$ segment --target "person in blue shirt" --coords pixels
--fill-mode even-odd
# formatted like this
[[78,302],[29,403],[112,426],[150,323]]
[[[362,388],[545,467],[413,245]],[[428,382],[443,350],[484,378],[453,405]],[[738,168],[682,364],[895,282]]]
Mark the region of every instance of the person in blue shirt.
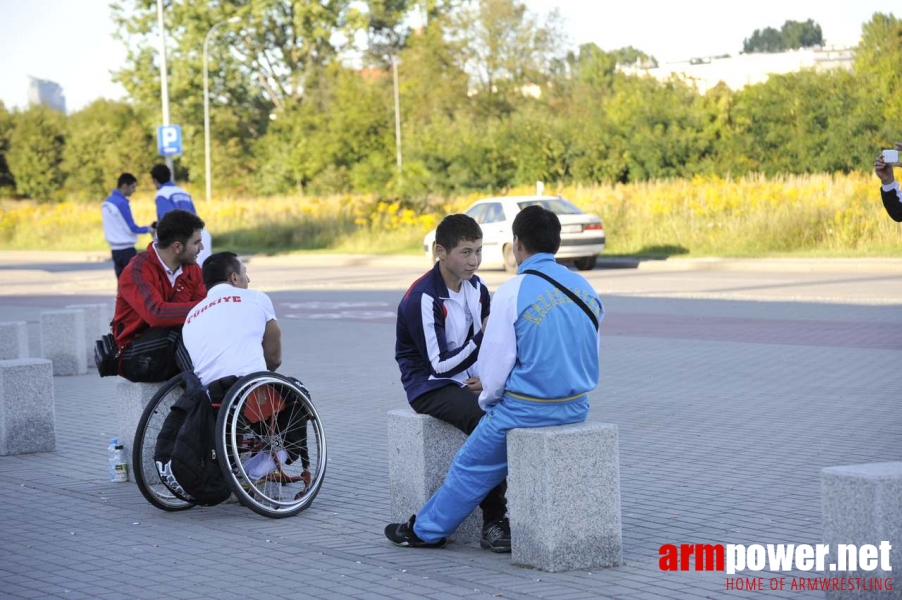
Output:
[[171,179],[172,175],[170,170],[166,165],[158,164],[153,167],[150,173],[157,192],[155,200],[156,204],[158,221],[169,211],[177,209],[184,210],[196,215],[197,213],[191,197],[185,190],[173,183]]
[[[554,256],[560,246],[561,223],[554,213],[538,205],[522,209],[513,222],[513,250],[518,266],[517,276],[501,285],[494,296],[477,363],[482,389],[478,403],[487,412],[453,460],[444,482],[421,510],[406,523],[391,523],[385,529],[385,536],[396,545],[420,548],[440,547],[490,491],[508,476],[506,433],[515,428],[555,426],[585,421],[589,410],[588,393],[599,384],[600,323],[605,313],[600,299],[587,279],[556,262]],[[552,499],[547,510],[554,510]]]
[[[155,200],[156,204],[158,221],[169,211],[178,209],[197,215],[197,211],[190,195],[187,191],[172,182],[172,173],[166,165],[158,164],[153,167],[150,173],[157,191]],[[198,264],[202,266],[207,257],[212,254],[212,238],[205,228],[202,232],[203,251],[197,258]]]
[[129,198],[136,190],[137,180],[133,174],[123,172],[118,178],[117,187],[104,201],[101,208],[105,239],[110,246],[117,280],[128,263],[137,253],[135,246],[139,234],[154,234],[152,226],[137,226],[131,212]]

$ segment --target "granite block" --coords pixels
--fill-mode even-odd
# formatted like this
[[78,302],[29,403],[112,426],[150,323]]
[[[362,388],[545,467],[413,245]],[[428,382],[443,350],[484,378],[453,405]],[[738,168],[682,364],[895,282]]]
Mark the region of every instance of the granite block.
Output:
[[[454,457],[466,440],[466,435],[452,425],[427,415],[421,415],[409,408],[388,411],[389,468],[391,495],[391,522],[406,521],[421,508],[442,484]],[[481,509],[477,508],[461,525],[450,539],[461,544],[478,544],[481,538],[482,518]]]
[[620,495],[618,432],[616,424],[582,423],[562,426],[516,429],[509,431],[507,442],[509,467],[507,496],[512,535],[512,562],[551,572],[622,565],[621,499]]
[[[889,554],[889,565],[897,571],[902,567],[902,462],[884,462],[830,467],[824,468],[821,473],[821,493],[823,517],[824,543],[829,544],[831,563],[836,561],[838,544],[854,544],[858,548],[866,544],[876,546],[885,541],[892,545]],[[829,600],[855,600],[873,597],[884,598],[902,598],[902,587],[894,579],[894,590],[878,592],[865,590],[830,590],[825,594]],[[879,563],[876,569],[870,571],[862,570],[842,572],[842,577],[883,578],[893,578],[893,569],[883,570]]]
[[68,305],[66,309],[79,309],[84,311],[85,343],[86,363],[89,368],[95,368],[94,353],[95,342],[101,338],[105,334],[110,333],[113,313],[113,305],[97,303],[99,304],[84,304]]
[[166,383],[138,383],[122,380],[117,383],[116,406],[119,429],[118,439],[120,444],[124,446],[128,467],[129,479],[133,480],[132,450],[137,427],[145,407],[154,395]]
[[8,322],[0,323],[0,360],[11,360],[28,358],[28,339],[27,324],[24,322]]
[[52,365],[50,360],[26,358],[28,359],[0,360],[0,455],[8,455],[39,452],[51,452],[55,450],[55,432],[54,391]]
[[45,311],[41,313],[41,335],[42,357],[53,361],[53,375],[78,375],[87,373],[87,366],[85,348],[85,314],[82,309],[64,310]]

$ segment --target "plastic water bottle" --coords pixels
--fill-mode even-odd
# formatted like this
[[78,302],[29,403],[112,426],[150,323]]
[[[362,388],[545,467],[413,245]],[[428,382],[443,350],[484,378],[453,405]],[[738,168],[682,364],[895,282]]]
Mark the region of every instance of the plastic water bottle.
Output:
[[115,472],[116,456],[115,458],[116,447],[118,444],[118,438],[112,438],[108,447],[108,466],[109,476],[110,482],[116,482]]
[[114,448],[113,460],[114,482],[119,483],[128,481],[128,471],[124,448],[123,445],[117,444]]

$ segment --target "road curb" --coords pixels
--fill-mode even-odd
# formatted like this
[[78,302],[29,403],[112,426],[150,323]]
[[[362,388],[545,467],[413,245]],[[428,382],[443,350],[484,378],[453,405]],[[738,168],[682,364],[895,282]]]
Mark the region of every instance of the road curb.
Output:
[[[814,258],[810,259],[788,258],[663,258],[606,257],[601,256],[595,269],[632,269],[652,271],[701,271],[706,270],[813,273],[820,272],[859,272],[886,274],[902,274],[902,258]],[[274,255],[254,254],[241,256],[249,264],[283,266],[299,265],[331,268],[353,266],[429,268],[428,260],[421,255],[383,255],[295,253]],[[52,263],[96,263],[110,261],[110,253],[103,251],[0,251],[0,265],[7,267],[20,267],[23,271],[32,269],[37,265]]]

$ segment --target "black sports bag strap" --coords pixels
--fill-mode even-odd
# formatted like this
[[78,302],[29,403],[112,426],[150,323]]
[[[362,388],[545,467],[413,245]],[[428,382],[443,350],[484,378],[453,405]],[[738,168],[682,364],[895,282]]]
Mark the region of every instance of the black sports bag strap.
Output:
[[553,285],[565,294],[587,314],[597,331],[599,327],[598,320],[586,303],[577,296],[572,291],[565,287],[557,281],[549,276],[536,270],[531,269],[524,271],[524,274],[530,274],[538,276],[544,279]]

